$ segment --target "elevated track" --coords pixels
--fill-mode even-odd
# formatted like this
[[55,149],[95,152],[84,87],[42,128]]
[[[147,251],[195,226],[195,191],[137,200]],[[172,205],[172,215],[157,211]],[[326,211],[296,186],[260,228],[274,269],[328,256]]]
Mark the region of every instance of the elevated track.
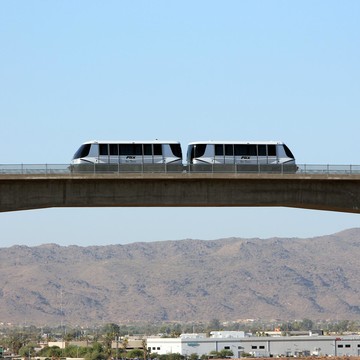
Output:
[[0,212],[56,207],[255,207],[288,207],[356,213],[360,213],[360,173],[341,173],[337,174],[323,173],[268,174],[264,173],[122,173],[101,174],[95,173],[87,174],[55,173],[48,172],[44,174],[0,173]]

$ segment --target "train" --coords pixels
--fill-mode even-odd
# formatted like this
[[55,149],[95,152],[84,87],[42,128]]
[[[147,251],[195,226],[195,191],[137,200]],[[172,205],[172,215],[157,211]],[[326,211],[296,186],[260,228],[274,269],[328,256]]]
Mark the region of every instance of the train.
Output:
[[76,152],[71,161],[70,166],[71,172],[113,172],[159,172],[163,171],[170,172],[285,172],[292,173],[297,171],[295,157],[287,145],[280,141],[196,141],[188,144],[186,157],[184,163],[180,141],[164,141],[160,140],[146,141],[92,141],[84,142]]

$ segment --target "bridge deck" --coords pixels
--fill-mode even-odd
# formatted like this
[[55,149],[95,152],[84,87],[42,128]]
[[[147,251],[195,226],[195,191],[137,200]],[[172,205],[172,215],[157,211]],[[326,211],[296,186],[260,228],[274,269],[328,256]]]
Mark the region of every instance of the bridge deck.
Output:
[[210,173],[132,173],[96,174],[0,174],[0,211],[11,211],[52,207],[124,207],[129,206],[136,207],[203,206],[280,206],[359,213],[360,209],[360,175],[332,174],[238,174]]
[[211,178],[218,179],[296,179],[317,179],[322,180],[326,179],[341,180],[355,180],[360,179],[360,174],[328,173],[294,173],[290,174],[280,173],[216,173],[206,172],[198,173],[194,172],[190,173],[148,173],[144,172],[132,173],[119,173],[115,172],[116,173],[50,173],[45,174],[40,173],[12,174],[0,174],[0,181],[5,180],[57,179],[82,179],[86,180],[91,179],[182,179],[207,179]]

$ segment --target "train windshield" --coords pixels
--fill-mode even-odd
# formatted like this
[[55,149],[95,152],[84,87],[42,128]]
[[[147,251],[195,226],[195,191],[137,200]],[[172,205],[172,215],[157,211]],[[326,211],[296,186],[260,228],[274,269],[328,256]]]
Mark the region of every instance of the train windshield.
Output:
[[173,155],[177,157],[182,158],[182,153],[180,144],[170,144],[171,152],[172,150]]
[[290,158],[294,159],[294,156],[288,147],[284,144],[284,148],[286,155]]
[[192,160],[192,159],[203,156],[205,152],[206,148],[206,144],[197,144],[193,145],[189,145],[188,149],[187,158],[190,163]]
[[74,155],[73,159],[77,159],[82,158],[88,156],[89,152],[90,152],[91,144],[83,144],[76,152]]

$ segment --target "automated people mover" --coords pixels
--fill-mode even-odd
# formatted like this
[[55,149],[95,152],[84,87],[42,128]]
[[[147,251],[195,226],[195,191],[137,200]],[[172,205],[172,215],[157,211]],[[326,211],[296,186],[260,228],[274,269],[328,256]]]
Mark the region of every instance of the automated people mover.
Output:
[[260,171],[268,172],[279,171],[296,172],[295,159],[291,151],[283,142],[275,141],[208,141],[202,142],[201,141],[189,143],[187,151],[187,165],[192,170],[200,170],[205,171],[210,165],[215,169],[222,171],[229,171],[233,168],[237,171]]
[[70,167],[72,171],[133,172],[160,172],[164,171],[185,172],[296,172],[297,168],[293,154],[283,142],[277,141],[196,141],[189,144],[187,149],[186,164],[182,163],[182,152],[180,142],[176,141],[164,141],[157,140],[153,141],[89,141],[82,144],[73,157]]
[[71,169],[75,171],[93,171],[93,169],[100,171],[140,171],[145,170],[150,171],[154,171],[162,169],[176,171],[182,171],[182,155],[180,143],[176,141],[162,141],[156,140],[154,141],[89,141],[81,145],[75,154],[71,162]]

